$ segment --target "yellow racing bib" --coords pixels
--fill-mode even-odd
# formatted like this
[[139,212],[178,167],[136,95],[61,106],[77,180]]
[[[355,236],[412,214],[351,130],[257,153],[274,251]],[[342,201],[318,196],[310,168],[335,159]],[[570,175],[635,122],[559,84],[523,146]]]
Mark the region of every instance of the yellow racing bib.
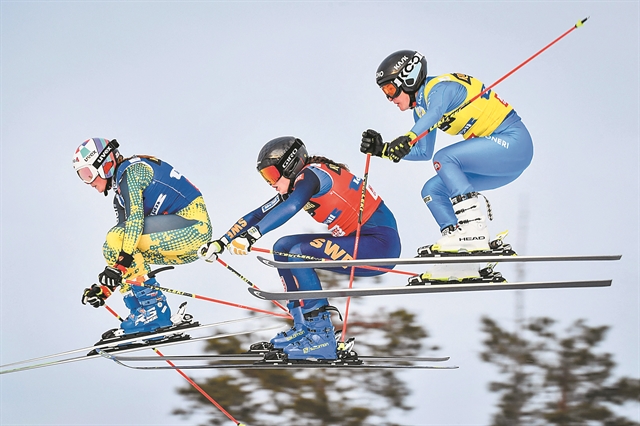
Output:
[[[437,127],[451,135],[461,135],[466,139],[473,137],[481,137],[489,135],[496,129],[513,109],[511,105],[499,98],[496,93],[490,90],[454,114],[444,114],[444,123]],[[459,73],[451,73],[432,78],[424,88],[425,100],[433,87],[440,82],[451,81],[461,84],[468,90],[463,105],[483,91],[485,87],[482,82],[470,76]]]

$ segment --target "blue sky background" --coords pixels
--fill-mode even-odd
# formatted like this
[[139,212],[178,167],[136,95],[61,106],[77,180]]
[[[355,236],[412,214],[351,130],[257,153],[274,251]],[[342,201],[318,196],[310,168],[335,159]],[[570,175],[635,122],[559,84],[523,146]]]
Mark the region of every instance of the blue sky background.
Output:
[[[480,425],[488,423],[497,397],[486,390],[488,382],[498,378],[496,370],[478,359],[482,346],[479,318],[486,314],[513,328],[518,299],[524,315],[558,318],[561,328],[582,317],[592,326],[613,326],[601,350],[613,353],[617,375],[640,377],[639,238],[639,66],[639,2],[466,2],[0,2],[1,28],[1,229],[0,360],[2,364],[90,345],[117,322],[106,312],[80,304],[81,293],[104,267],[101,248],[105,233],[115,222],[110,200],[81,183],[70,165],[75,147],[89,137],[118,138],[123,154],[152,154],[171,163],[202,190],[218,237],[239,217],[274,194],[255,170],[255,157],[264,143],[277,136],[294,135],[305,141],[310,152],[346,163],[361,176],[366,158],[358,151],[361,131],[374,127],[390,140],[412,127],[412,117],[389,104],[375,84],[374,73],[381,60],[396,49],[417,49],[427,56],[430,76],[450,72],[468,73],[489,85],[588,15],[588,22],[499,85],[495,91],[514,106],[534,136],[535,160],[516,183],[487,193],[495,216],[489,230],[494,234],[509,228],[509,241],[521,255],[586,254],[623,254],[617,263],[530,264],[519,270],[512,264],[497,267],[511,281],[613,279],[612,288],[463,293],[365,299],[351,307],[362,312],[403,307],[418,312],[441,356],[449,355],[459,371],[413,372],[402,376],[411,382],[413,411],[396,418],[410,425]],[[4,425],[61,425],[192,424],[169,414],[185,402],[174,391],[185,382],[177,373],[126,370],[102,359],[0,376],[0,423]],[[422,184],[435,173],[430,162],[397,164],[373,158],[368,180],[397,216],[405,257],[438,237],[438,228],[419,197]],[[249,296],[244,283],[217,264],[195,263],[166,274],[160,281],[164,286],[263,308],[270,305]],[[260,265],[253,256],[239,259],[226,256],[225,260],[264,289],[281,289],[276,272]],[[247,316],[240,310],[192,300],[189,309],[203,324]],[[267,248],[281,235],[322,230],[304,212],[259,242]],[[404,285],[404,276],[388,275],[384,285]],[[122,315],[126,312],[117,294],[108,303]],[[458,139],[439,133],[436,149]],[[180,351],[199,353],[201,344],[181,346]],[[237,327],[251,329],[272,324],[256,321]],[[184,299],[168,296],[174,309]],[[638,408],[625,410],[639,422]],[[344,300],[333,301],[342,311]]]

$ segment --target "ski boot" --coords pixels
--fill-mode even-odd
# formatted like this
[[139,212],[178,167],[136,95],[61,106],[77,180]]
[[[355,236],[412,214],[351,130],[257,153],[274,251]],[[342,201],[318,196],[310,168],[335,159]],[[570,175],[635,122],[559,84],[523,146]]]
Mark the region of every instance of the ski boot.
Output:
[[304,315],[306,327],[308,328],[307,333],[299,340],[286,346],[283,350],[289,360],[303,360],[307,359],[324,360],[333,360],[337,359],[337,345],[334,330],[329,311],[332,307],[323,306],[323,307],[305,314]]
[[[166,298],[163,293],[159,290],[133,285],[130,290],[125,293],[123,297],[123,301],[126,307],[130,310],[130,314],[121,324],[120,329],[112,329],[102,334],[102,341],[118,338],[123,338],[137,334],[142,335],[155,333],[157,330],[170,327],[174,324],[171,317],[171,310],[166,302]],[[191,319],[190,315],[184,313],[184,309],[180,309],[177,315],[177,320]],[[144,283],[152,286],[157,284],[155,278],[151,278]]]
[[287,306],[291,315],[293,318],[293,324],[290,329],[280,332],[268,342],[264,341],[251,344],[248,353],[263,353],[275,350],[280,351],[288,345],[302,338],[308,331],[301,308],[300,306],[294,306],[291,302]]
[[[460,255],[515,255],[510,245],[504,244],[503,240],[508,232],[500,233],[496,240],[491,241],[486,223],[486,217],[482,214],[477,191],[452,198],[452,202],[458,222],[455,226],[451,225],[442,230],[442,237],[434,244],[418,248],[416,257],[424,257]],[[485,196],[489,220],[493,220],[489,203]]]
[[272,348],[276,350],[281,350],[285,347],[303,338],[308,332],[308,328],[305,321],[304,315],[300,306],[296,306],[289,309],[293,319],[293,325],[289,330],[280,332],[273,338],[270,341]]
[[493,271],[495,264],[490,264],[479,270],[477,264],[443,264],[435,265],[431,270],[419,275],[417,275],[408,279],[408,286],[425,285],[449,284],[472,283],[488,283],[505,282],[506,280],[500,272]]

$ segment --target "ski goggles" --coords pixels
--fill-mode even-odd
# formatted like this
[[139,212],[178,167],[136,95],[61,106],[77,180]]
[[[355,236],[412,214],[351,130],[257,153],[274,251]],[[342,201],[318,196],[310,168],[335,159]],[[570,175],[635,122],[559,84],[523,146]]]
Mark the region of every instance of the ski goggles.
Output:
[[278,169],[275,165],[271,165],[264,168],[259,170],[259,171],[261,175],[270,185],[274,185],[281,177],[282,176],[279,170]]
[[380,87],[385,94],[389,100],[395,99],[396,97],[400,95],[401,89],[392,82],[390,82],[380,86]]
[[92,183],[98,176],[98,172],[95,168],[90,166],[86,166],[78,170],[77,171],[78,176],[82,179],[82,181],[88,184]]

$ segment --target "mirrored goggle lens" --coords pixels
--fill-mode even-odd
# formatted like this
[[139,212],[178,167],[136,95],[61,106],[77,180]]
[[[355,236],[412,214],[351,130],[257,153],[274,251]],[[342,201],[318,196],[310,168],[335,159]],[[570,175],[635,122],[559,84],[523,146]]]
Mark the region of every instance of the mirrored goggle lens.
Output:
[[260,170],[260,173],[265,180],[270,184],[272,185],[274,184],[280,179],[281,175],[276,166],[272,165],[267,167]]
[[380,87],[388,98],[392,99],[398,96],[400,91],[400,90],[395,84],[391,83],[386,84]]
[[83,167],[77,171],[78,176],[86,183],[90,183],[94,181],[95,180],[97,176],[90,167]]

